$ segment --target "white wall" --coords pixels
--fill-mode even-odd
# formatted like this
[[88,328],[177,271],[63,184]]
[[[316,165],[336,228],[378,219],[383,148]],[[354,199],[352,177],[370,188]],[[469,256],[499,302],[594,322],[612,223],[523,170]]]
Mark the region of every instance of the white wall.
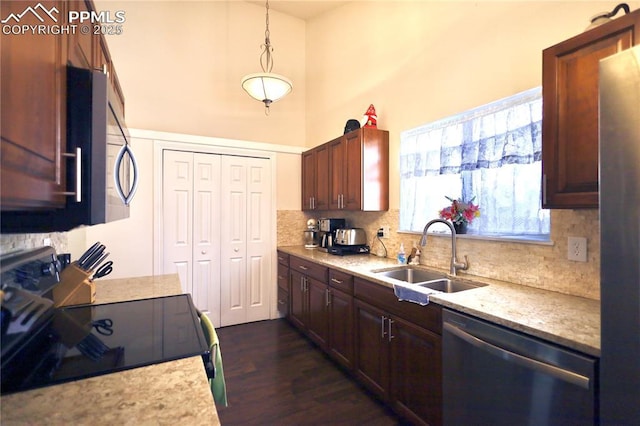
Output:
[[[578,1],[375,1],[351,2],[307,23],[307,130],[307,146],[312,147],[332,139],[341,133],[347,118],[360,119],[370,104],[374,104],[378,115],[378,127],[390,131],[390,209],[399,208],[399,132],[541,85],[542,72],[542,50],[580,33],[589,25],[590,18],[599,12],[612,10],[618,2]],[[640,1],[628,2],[632,10],[640,6]]]
[[239,84],[244,75],[261,71],[259,60],[265,29],[265,5],[256,5],[240,1],[122,1],[97,0],[95,4],[98,10],[113,11],[124,10],[126,18],[121,35],[107,35],[106,39],[126,98],[126,120],[129,127],[160,131],[291,145],[303,145],[305,137],[305,21],[270,10],[271,42],[274,48],[274,72],[288,76],[294,83],[293,92],[284,99],[272,105],[270,116],[265,116],[263,104],[249,97]]

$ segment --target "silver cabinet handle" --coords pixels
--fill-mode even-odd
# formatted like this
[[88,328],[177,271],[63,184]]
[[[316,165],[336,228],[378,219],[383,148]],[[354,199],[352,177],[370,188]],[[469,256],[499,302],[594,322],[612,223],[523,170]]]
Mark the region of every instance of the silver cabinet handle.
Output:
[[331,281],[338,284],[342,284],[344,282],[341,280],[337,280],[339,279],[332,278]]
[[381,338],[383,338],[384,339],[386,335],[385,320],[386,322],[387,317],[383,316],[381,316]]
[[62,156],[70,158],[76,158],[76,168],[75,173],[76,179],[75,186],[75,192],[63,192],[62,194],[66,196],[75,196],[75,202],[80,203],[82,200],[82,149],[78,147],[75,149],[75,153],[63,153]]
[[304,270],[304,271],[308,270],[308,268],[302,265],[299,265],[299,269]]
[[[116,190],[120,198],[125,205],[129,205],[133,198],[137,189],[139,173],[137,163],[133,152],[126,142],[121,148],[116,158],[114,166],[114,178]],[[132,164],[133,170],[133,183],[126,197],[124,194],[119,172],[121,168],[125,153],[128,154]]]
[[387,324],[388,322],[388,341],[391,342],[391,340],[396,336],[393,336],[392,331],[392,325],[394,321],[390,318],[389,317]]
[[578,386],[585,389],[590,389],[590,379],[586,376],[533,359],[526,357],[489,343],[474,336],[447,322],[443,323],[443,330],[448,332],[475,347],[502,359],[510,361],[529,369],[538,371],[564,381]]
[[328,288],[325,290],[326,294],[326,306],[329,306],[331,302],[330,301],[330,290]]

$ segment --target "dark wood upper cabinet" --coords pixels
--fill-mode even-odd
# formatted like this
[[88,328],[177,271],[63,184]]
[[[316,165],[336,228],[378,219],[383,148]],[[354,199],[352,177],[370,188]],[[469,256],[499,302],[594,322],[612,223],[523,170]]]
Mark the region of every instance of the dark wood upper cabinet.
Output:
[[[65,206],[66,170],[66,159],[62,156],[66,146],[66,63],[67,52],[66,37],[58,35],[34,34],[27,32],[23,34],[1,34],[1,116],[0,120],[1,146],[0,174],[2,197],[1,204],[3,210],[56,208]],[[13,13],[17,15],[23,12],[28,2],[2,1],[0,15],[6,17]],[[55,7],[62,17],[67,10],[65,1],[41,1],[42,6],[50,10]],[[34,25],[42,24],[33,14],[24,14],[19,24]]]
[[[316,201],[314,209],[321,210],[387,211],[389,207],[389,131],[372,128],[362,128],[351,132],[304,153],[302,157],[302,200],[303,210],[310,210],[309,189],[315,186],[321,195],[328,194],[327,205],[322,198],[321,205]],[[315,173],[311,172],[310,155],[319,150],[327,151],[327,161],[318,161],[314,163]]]
[[598,208],[598,202],[598,68],[600,60],[640,43],[640,9],[543,50],[543,119],[542,132],[543,198],[542,203],[544,208]]
[[[67,167],[73,167],[73,159],[66,156],[67,90],[67,65],[88,69],[102,69],[107,72],[124,111],[124,97],[111,60],[104,35],[84,34],[79,29],[73,34],[33,34],[29,32],[18,34],[1,34],[0,76],[1,82],[1,112],[0,123],[1,145],[0,170],[1,192],[0,207],[2,211],[44,211],[65,208],[68,196]],[[46,10],[58,9],[57,16],[65,21],[69,11],[81,11],[96,10],[91,0],[71,0],[67,1],[39,1]],[[0,7],[0,16],[20,15],[30,3],[19,1],[2,1]],[[20,24],[42,25],[35,15],[26,13],[20,19]]]

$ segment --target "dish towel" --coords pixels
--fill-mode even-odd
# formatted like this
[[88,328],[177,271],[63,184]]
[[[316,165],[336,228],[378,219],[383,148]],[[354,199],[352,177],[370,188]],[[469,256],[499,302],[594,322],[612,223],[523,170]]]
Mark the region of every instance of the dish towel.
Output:
[[419,304],[423,306],[427,305],[429,302],[429,296],[430,292],[422,291],[418,289],[409,287],[404,285],[394,284],[393,286],[396,297],[401,301],[407,301]]
[[205,313],[199,313],[201,324],[205,337],[208,343],[215,369],[214,379],[209,379],[209,382],[215,403],[226,407],[228,405],[226,393],[226,385],[224,377],[222,358],[218,336],[213,325]]

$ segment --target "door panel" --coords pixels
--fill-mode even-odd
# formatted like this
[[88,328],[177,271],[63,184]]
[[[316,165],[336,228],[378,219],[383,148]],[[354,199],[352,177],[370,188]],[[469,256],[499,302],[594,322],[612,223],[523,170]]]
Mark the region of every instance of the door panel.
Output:
[[339,362],[350,370],[353,366],[353,355],[354,351],[353,334],[353,296],[331,288],[330,317],[329,321],[330,327],[330,343],[329,341],[331,355]]
[[220,305],[219,301],[220,287],[220,215],[218,205],[220,197],[220,155],[195,153],[194,158],[194,173],[193,186],[194,190],[193,221],[193,255],[194,263],[193,292],[194,302],[198,308],[209,316],[215,326],[220,326]]
[[247,179],[247,171],[244,157],[230,157],[224,156],[221,163],[221,184],[223,188],[221,194],[221,258],[221,325],[226,326],[246,322],[246,271],[247,267],[246,252],[246,210],[247,195],[246,191]]
[[372,391],[378,396],[384,399],[387,395],[389,388],[389,346],[387,340],[386,323],[387,317],[383,311],[372,306],[356,300],[355,304],[356,314],[356,373],[359,379]]
[[442,361],[441,348],[441,337],[399,318],[395,318],[392,326],[391,365],[391,380],[392,404],[396,410],[415,424],[442,424],[442,377],[440,369],[433,366],[440,366]]
[[249,220],[244,225],[247,233],[246,250],[249,263],[247,271],[248,289],[248,309],[246,321],[255,321],[270,318],[270,311],[271,291],[276,291],[272,282],[271,233],[272,218],[271,213],[271,164],[269,160],[257,158],[245,158],[248,168],[246,216]]
[[163,212],[164,216],[163,257],[162,274],[179,273],[183,292],[192,293],[193,288],[192,281],[192,266],[193,262],[192,243],[192,206],[193,186],[192,182],[193,160],[193,154],[182,152],[165,150],[163,154],[164,167],[163,176]]
[[329,325],[328,294],[328,287],[326,283],[307,277],[308,287],[309,306],[308,319],[307,327],[310,338],[316,342],[320,347],[324,348],[328,347]]

